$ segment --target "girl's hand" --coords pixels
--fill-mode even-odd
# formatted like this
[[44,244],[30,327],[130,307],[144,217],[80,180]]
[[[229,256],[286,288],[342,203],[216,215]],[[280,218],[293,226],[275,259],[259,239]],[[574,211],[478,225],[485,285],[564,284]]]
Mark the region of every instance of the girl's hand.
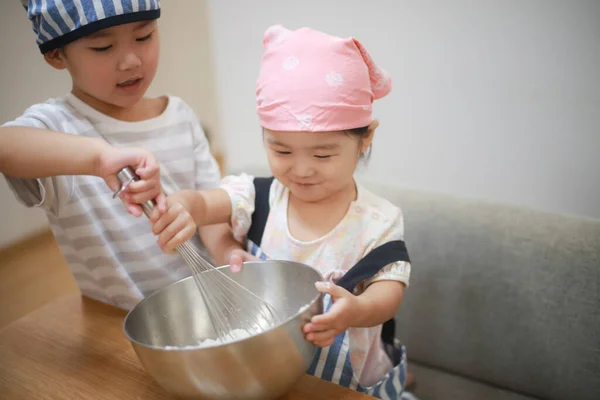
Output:
[[197,227],[182,198],[176,193],[166,198],[167,208],[165,213],[156,208],[150,217],[153,233],[159,237],[157,243],[165,253],[173,253],[176,247],[182,244],[188,240],[195,234]]
[[249,261],[261,261],[256,257],[240,248],[236,248],[230,251],[228,256],[229,260],[229,266],[232,272],[236,273],[242,271],[243,263]]
[[307,340],[320,347],[326,347],[332,345],[336,336],[344,331],[353,325],[354,315],[360,313],[361,303],[359,298],[341,287],[329,282],[317,282],[316,287],[320,292],[330,294],[333,302],[333,304],[327,313],[312,317],[311,321],[304,326],[303,331]]
[[155,200],[157,206],[163,213],[166,209],[165,197],[160,184],[160,175],[158,162],[152,153],[140,148],[116,148],[109,145],[104,145],[101,152],[95,172],[96,175],[103,178],[108,186],[115,192],[120,188],[121,184],[116,176],[119,171],[129,165],[141,179],[130,184],[125,191],[120,194],[120,197],[130,214],[139,217],[143,214],[143,210],[139,204],[149,200]]

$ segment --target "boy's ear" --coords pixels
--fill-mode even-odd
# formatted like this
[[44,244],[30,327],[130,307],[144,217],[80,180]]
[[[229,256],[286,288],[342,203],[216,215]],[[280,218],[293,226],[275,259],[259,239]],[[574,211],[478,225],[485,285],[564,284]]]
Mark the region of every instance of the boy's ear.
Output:
[[61,70],[65,69],[67,65],[66,62],[66,58],[63,49],[54,49],[44,54],[44,59],[48,64],[56,69]]

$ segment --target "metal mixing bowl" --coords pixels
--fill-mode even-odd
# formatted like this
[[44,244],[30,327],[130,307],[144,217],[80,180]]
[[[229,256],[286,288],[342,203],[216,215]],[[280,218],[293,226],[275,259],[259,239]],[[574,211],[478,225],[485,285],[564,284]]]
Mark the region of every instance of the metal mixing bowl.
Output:
[[[213,347],[199,347],[198,343],[202,340],[215,337],[202,297],[192,277],[185,278],[159,290],[146,298],[128,313],[124,322],[124,330],[145,370],[169,393],[184,399],[255,399],[266,400],[278,398],[287,392],[306,372],[316,352],[316,346],[304,339],[301,328],[311,317],[323,312],[322,296],[313,285],[323,277],[317,270],[300,263],[281,261],[258,261],[245,263],[242,272],[231,273],[228,266],[220,267],[221,270],[271,304],[283,319],[281,324],[258,335],[245,339]],[[304,311],[298,312],[305,305],[309,305]]]

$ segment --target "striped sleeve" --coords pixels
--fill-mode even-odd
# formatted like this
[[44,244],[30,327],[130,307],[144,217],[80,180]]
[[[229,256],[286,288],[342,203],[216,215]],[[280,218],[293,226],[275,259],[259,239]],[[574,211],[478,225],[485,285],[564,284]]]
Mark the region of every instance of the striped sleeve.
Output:
[[182,106],[187,108],[187,114],[191,120],[195,162],[195,190],[212,189],[218,188],[221,180],[221,173],[217,162],[211,152],[210,146],[206,135],[201,126],[200,122],[195,114],[189,106],[182,102]]
[[[27,179],[5,176],[7,182],[18,200],[27,207],[38,207],[50,212],[54,215],[58,216],[63,205],[69,202],[73,188],[73,176],[63,176],[34,179]],[[67,115],[58,111],[56,106],[48,104],[40,104],[31,107],[25,111],[23,115],[12,121],[5,123],[2,127],[28,127],[52,130],[57,131],[62,131],[64,120]]]

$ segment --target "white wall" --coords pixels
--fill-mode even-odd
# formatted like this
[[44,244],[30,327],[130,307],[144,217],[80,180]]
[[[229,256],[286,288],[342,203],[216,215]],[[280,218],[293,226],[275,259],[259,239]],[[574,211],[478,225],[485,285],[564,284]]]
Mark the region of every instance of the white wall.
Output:
[[287,2],[259,0],[250,2],[212,0],[209,4],[219,107],[229,166],[236,169],[258,164],[266,165],[255,110],[254,96],[264,29],[279,22],[290,28],[309,26],[341,36],[354,36],[363,42],[378,63],[392,74],[394,85],[392,94],[375,105],[375,114],[382,124],[376,135],[372,158],[365,178],[399,185],[600,218],[600,1],[520,0],[495,1],[487,0],[422,1],[379,0],[371,2],[352,0]]
[[[162,16],[159,23],[161,38],[161,59],[157,76],[148,95],[169,94],[180,96],[189,103],[203,123],[218,140],[219,127],[212,76],[205,1],[192,0],[162,1]],[[35,38],[25,12],[17,0],[4,1],[0,7],[0,99],[0,122],[8,121],[19,115],[30,105],[48,98],[65,94],[71,89],[71,82],[66,72],[58,72],[46,65],[35,44]],[[46,216],[39,210],[30,210],[18,204],[4,179],[0,176],[0,248],[7,246],[13,242],[47,227]]]

